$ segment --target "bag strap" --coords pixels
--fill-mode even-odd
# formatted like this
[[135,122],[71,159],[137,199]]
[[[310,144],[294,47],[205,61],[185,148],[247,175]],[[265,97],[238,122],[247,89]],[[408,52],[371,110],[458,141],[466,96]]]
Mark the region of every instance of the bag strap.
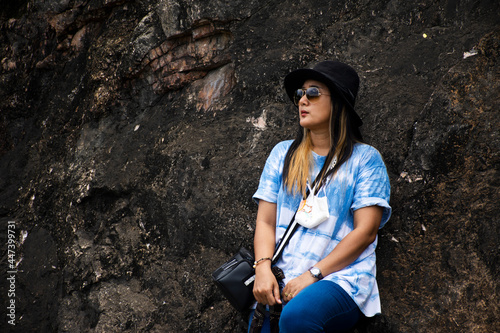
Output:
[[275,264],[278,260],[282,253],[285,247],[288,243],[294,233],[297,229],[299,225],[295,219],[295,216],[297,212],[296,211],[294,215],[292,218],[291,222],[287,228],[284,234],[275,250],[275,252],[272,259],[272,264]]
[[[294,214],[289,225],[288,226],[284,234],[275,250],[275,252],[272,258],[272,264],[276,264],[284,249],[295,232],[298,228],[299,225],[295,219],[298,209],[297,209]],[[309,187],[306,192],[306,197],[305,195],[306,199],[310,192]],[[316,178],[313,182],[313,185],[316,180]]]
[[[313,189],[315,195],[317,194],[319,189],[316,187],[321,184],[321,180],[320,179],[318,183],[315,182],[318,180],[319,176],[319,173],[311,185],[311,186]],[[337,158],[335,155],[327,169],[325,174],[326,174],[331,170],[334,168],[337,163]],[[328,176],[331,177],[331,176],[332,175]],[[320,171],[321,173],[321,170]]]

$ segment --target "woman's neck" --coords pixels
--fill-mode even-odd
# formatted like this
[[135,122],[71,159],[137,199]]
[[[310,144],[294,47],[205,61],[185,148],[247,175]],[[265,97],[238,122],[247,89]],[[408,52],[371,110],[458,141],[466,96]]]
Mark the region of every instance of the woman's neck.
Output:
[[315,131],[311,131],[310,133],[313,146],[313,151],[319,155],[325,156],[329,154],[330,148],[330,138],[329,131],[321,131],[319,132]]

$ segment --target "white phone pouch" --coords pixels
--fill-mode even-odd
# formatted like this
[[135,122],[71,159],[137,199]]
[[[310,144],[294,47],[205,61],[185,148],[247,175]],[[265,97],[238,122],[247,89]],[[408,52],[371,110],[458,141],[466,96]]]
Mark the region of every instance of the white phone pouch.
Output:
[[[299,224],[307,228],[313,228],[317,226],[329,218],[328,200],[326,194],[325,188],[323,187],[315,194],[316,187],[313,189],[311,189],[308,182],[309,194],[307,198],[301,201],[299,208],[296,214],[295,219]],[[337,159],[335,156],[330,165],[328,170],[332,169],[336,165]],[[319,196],[322,190],[323,196]]]
[[[307,228],[313,228],[317,226],[330,217],[329,213],[327,197],[323,187],[315,196],[314,192],[316,192],[310,188],[308,183],[309,190],[309,194],[307,198],[302,201],[296,214],[295,218],[297,222],[301,225]],[[321,198],[319,195],[322,191],[324,195]]]

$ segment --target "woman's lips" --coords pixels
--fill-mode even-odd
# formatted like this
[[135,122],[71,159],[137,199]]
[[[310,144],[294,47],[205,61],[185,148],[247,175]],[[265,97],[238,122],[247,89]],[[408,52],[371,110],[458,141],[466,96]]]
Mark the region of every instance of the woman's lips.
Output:
[[303,116],[305,116],[309,113],[307,111],[303,110],[302,109],[300,113],[302,117]]

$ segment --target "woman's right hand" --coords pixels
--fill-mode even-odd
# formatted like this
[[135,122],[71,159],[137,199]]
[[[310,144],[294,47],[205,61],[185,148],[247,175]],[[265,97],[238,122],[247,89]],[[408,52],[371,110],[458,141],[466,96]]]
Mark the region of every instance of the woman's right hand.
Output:
[[253,289],[253,293],[257,302],[266,305],[275,305],[276,303],[281,304],[279,286],[276,278],[272,272],[270,262],[259,264],[256,268],[256,275]]

